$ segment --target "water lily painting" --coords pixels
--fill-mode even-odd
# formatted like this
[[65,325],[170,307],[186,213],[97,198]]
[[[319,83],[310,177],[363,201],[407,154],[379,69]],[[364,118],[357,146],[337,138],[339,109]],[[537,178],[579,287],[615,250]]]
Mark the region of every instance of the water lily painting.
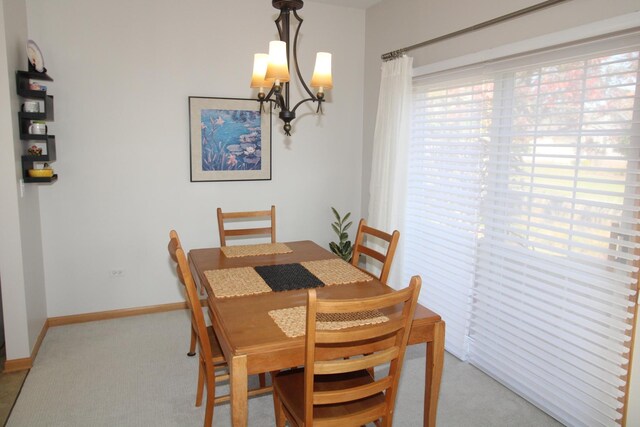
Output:
[[191,182],[208,181],[271,180],[271,114],[269,110],[261,111],[259,102],[250,99],[189,97],[191,140]]

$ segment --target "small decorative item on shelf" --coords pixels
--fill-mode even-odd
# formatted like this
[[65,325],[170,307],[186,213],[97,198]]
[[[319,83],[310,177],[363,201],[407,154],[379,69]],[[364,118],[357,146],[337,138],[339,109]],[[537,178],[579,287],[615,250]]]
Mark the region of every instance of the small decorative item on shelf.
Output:
[[29,168],[28,173],[30,177],[39,178],[48,178],[53,176],[53,171],[48,164],[49,163],[45,163],[43,169],[30,169]]
[[36,113],[40,112],[40,106],[39,102],[35,101],[27,101],[23,103],[23,107],[22,108],[23,112],[32,113]]
[[30,134],[39,135],[43,135],[47,134],[47,129],[46,122],[42,121],[32,121],[29,127],[28,126],[28,130]]
[[29,89],[32,90],[46,91],[47,90],[47,86],[42,85],[38,83],[33,82],[29,84]]
[[26,48],[27,52],[29,71],[31,72],[46,73],[46,68],[44,68],[44,62],[42,53],[39,48],[37,44],[32,40],[28,40]]
[[27,151],[29,155],[38,156],[42,155],[43,149],[35,145],[32,145]]
[[28,173],[30,177],[35,178],[48,178],[53,176],[53,170],[51,169],[29,169]]

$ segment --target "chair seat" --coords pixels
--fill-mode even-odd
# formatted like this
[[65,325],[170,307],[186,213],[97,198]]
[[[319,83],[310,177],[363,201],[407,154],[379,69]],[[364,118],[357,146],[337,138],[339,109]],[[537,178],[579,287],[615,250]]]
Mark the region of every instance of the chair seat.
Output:
[[226,363],[220,344],[216,336],[214,331],[213,326],[207,326],[207,333],[208,335],[212,353],[212,361],[214,365],[223,364],[221,363]]
[[[314,426],[360,426],[381,417],[385,411],[385,397],[383,393],[379,393],[360,400],[336,404],[314,406]],[[274,380],[274,387],[279,397],[299,426],[303,426],[304,414],[304,393],[300,392],[304,389],[304,369],[300,368],[279,373]],[[347,388],[359,386],[375,382],[367,370],[363,370],[344,374],[316,376],[314,383],[316,391],[322,391],[341,390]]]

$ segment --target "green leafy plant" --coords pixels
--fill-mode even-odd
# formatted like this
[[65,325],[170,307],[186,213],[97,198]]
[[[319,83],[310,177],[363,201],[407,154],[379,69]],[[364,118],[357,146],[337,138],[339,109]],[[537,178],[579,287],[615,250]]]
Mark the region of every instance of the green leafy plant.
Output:
[[337,210],[332,207],[332,210],[336,219],[331,225],[334,231],[337,235],[339,239],[339,243],[333,242],[329,244],[331,251],[343,259],[348,262],[351,260],[353,249],[351,241],[349,239],[347,231],[352,224],[352,221],[347,222],[351,214],[349,211],[344,217],[341,217]]

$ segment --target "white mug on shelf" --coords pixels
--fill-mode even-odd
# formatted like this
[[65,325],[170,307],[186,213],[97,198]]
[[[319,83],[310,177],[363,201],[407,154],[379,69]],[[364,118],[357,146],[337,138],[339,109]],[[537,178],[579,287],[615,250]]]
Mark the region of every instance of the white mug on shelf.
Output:
[[46,124],[42,123],[33,123],[29,126],[28,130],[30,134],[43,135],[47,133],[47,128]]
[[40,111],[40,107],[39,102],[35,101],[25,101],[23,105],[23,110],[24,112],[33,113],[37,113]]

